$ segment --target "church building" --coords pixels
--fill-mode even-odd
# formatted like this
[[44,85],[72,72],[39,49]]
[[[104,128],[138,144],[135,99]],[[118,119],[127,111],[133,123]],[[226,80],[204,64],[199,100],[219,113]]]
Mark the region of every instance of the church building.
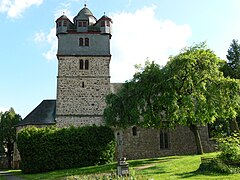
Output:
[[[56,100],[44,100],[17,125],[17,131],[30,126],[42,127],[54,125],[59,127],[95,125],[104,125],[103,111],[106,106],[105,97],[110,93],[114,93],[121,87],[121,83],[110,83],[110,71],[109,67],[111,59],[110,42],[112,35],[112,20],[104,14],[99,20],[94,16],[90,10],[85,5],[74,18],[72,22],[66,15],[63,15],[56,20],[56,35],[58,39],[58,49],[57,54],[58,64],[57,87],[57,95]],[[173,130],[146,129],[134,126],[124,130],[116,130],[115,133],[117,142],[116,147],[117,151],[121,150],[121,155],[116,155],[116,157],[123,156],[129,159],[157,157],[162,156],[171,155],[192,154],[196,152],[194,136],[188,128],[180,126]],[[204,151],[207,152],[212,151],[212,147],[209,142],[208,132],[206,127],[202,127],[201,131],[201,135]],[[13,164],[16,168],[20,159],[19,153],[15,147]]]

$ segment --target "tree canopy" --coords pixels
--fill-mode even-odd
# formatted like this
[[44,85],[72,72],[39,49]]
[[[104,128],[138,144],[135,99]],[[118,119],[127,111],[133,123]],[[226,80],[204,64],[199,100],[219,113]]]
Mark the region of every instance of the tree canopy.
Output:
[[226,54],[227,60],[222,69],[223,73],[224,71],[224,76],[227,77],[229,76],[231,78],[240,79],[240,43],[239,45],[238,40],[233,39],[227,52],[227,56]]
[[194,46],[183,49],[178,55],[172,56],[166,66],[161,67],[153,62],[146,64],[142,71],[135,74],[133,79],[125,83],[122,88],[115,94],[110,94],[107,98],[107,106],[104,112],[105,118],[107,124],[121,127],[125,127],[129,125],[141,125],[147,127],[164,128],[179,125],[188,126],[194,135],[199,153],[203,153],[201,142],[198,130],[198,126],[213,122],[218,118],[236,117],[239,110],[239,92],[240,88],[238,80],[225,78],[219,68],[223,61],[217,57],[211,50],[206,47],[205,43],[201,43]]
[[0,119],[0,147],[8,157],[8,164],[10,168],[11,166],[11,157],[13,152],[14,144],[15,140],[16,142],[16,130],[15,126],[18,122],[22,120],[20,115],[16,114],[13,108],[10,108],[10,110],[5,112],[1,114]]
[[[223,72],[225,77],[229,77],[235,79],[240,79],[240,45],[238,42],[238,40],[233,39],[227,52],[226,58],[227,56],[227,61],[224,61],[224,63],[222,67],[221,66],[221,71]],[[238,114],[238,118],[233,118],[227,119],[229,120],[223,119],[219,119],[218,125],[224,125],[224,128],[221,128],[226,130],[230,129],[230,132],[234,132],[235,131],[239,132],[239,129],[237,119],[238,119],[239,122],[239,116]]]

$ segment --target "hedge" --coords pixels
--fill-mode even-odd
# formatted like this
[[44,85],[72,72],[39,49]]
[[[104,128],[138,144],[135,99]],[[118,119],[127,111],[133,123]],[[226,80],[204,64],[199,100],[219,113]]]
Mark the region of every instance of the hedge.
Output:
[[83,127],[73,127],[60,129],[55,127],[37,128],[36,127],[26,128],[20,131],[17,136],[17,146],[20,153],[21,158],[21,162],[20,167],[24,173],[34,173],[50,171],[60,169],[89,166],[93,165],[104,164],[113,161],[115,150],[115,140],[113,131],[109,128],[104,126],[85,126]]

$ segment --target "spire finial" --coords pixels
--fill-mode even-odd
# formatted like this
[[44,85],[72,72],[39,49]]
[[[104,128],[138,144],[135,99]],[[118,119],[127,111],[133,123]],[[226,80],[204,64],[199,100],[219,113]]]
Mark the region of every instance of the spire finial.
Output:
[[86,9],[87,4],[87,0],[85,0],[84,6]]

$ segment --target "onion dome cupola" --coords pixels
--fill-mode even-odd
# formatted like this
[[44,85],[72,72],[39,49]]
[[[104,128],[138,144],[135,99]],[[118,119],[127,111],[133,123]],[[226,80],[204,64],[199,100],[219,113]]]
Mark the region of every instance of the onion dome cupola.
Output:
[[56,34],[65,33],[67,33],[68,29],[71,25],[72,24],[71,22],[66,15],[63,15],[57,19],[56,22]]
[[111,24],[113,23],[112,20],[112,19],[105,15],[103,15],[98,21],[98,23],[97,23],[100,27],[101,33],[111,34],[112,28],[111,30],[112,26]]
[[82,8],[76,16],[75,16],[73,20],[75,25],[77,28],[77,32],[87,32],[88,30],[88,26],[91,26],[95,24],[97,20],[93,15],[91,11],[86,7],[86,5],[85,3],[83,10]]

